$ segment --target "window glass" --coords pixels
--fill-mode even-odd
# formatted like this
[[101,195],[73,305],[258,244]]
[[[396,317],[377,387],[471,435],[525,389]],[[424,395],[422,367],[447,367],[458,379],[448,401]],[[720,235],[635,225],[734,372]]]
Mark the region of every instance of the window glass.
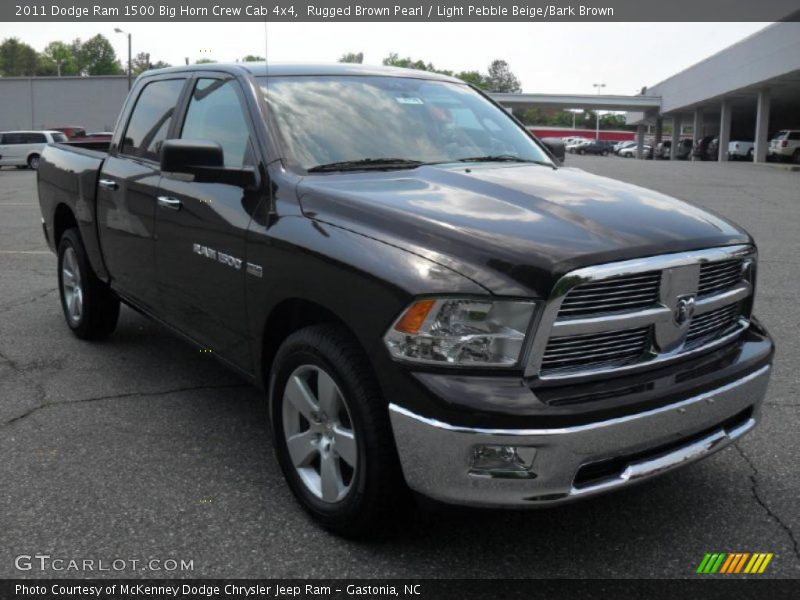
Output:
[[791,132],[788,137],[789,140],[800,140],[800,132]]
[[129,121],[121,149],[123,154],[154,160],[158,160],[161,146],[166,137],[177,102],[184,83],[183,79],[154,81],[146,85],[139,96]]
[[249,128],[233,80],[225,80],[204,78],[198,80],[188,108],[181,135],[183,139],[212,141],[220,144],[223,150],[224,163],[226,167],[239,168],[244,166],[249,145]]
[[29,133],[25,135],[25,143],[46,143],[47,139],[44,133]]
[[3,144],[13,145],[25,143],[24,142],[23,134],[19,133],[8,133],[3,136]]
[[265,98],[273,113],[283,142],[283,151],[289,164],[304,169],[335,162],[371,159],[395,158],[433,163],[441,163],[494,155],[509,155],[524,160],[550,162],[547,154],[503,110],[465,84],[401,77],[365,76],[297,76],[258,78]]
[[67,142],[68,140],[67,136],[63,133],[53,133],[52,136],[54,143],[58,143]]

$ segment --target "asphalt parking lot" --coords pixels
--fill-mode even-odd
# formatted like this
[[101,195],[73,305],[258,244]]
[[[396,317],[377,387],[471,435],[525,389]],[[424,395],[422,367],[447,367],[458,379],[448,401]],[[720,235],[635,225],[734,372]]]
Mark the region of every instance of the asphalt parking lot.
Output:
[[[797,302],[800,286],[800,174],[756,165],[641,161],[569,155],[567,165],[644,185],[705,206],[746,226],[760,244],[758,314],[774,336],[779,349],[761,426],[735,446],[702,462],[630,490],[555,509],[528,511],[439,510],[421,515],[399,532],[374,542],[343,541],[319,529],[299,510],[281,477],[259,406],[262,395],[210,359],[134,312],[124,308],[117,332],[106,342],[89,344],[75,339],[65,326],[57,299],[55,259],[43,241],[33,172],[0,170],[0,577],[71,576],[323,577],[692,577],[705,552],[775,552],[765,577],[800,577],[800,443],[800,346]],[[38,554],[67,559],[126,560],[122,572],[17,571],[14,557]],[[192,571],[151,571],[145,565],[150,559],[192,561]]]

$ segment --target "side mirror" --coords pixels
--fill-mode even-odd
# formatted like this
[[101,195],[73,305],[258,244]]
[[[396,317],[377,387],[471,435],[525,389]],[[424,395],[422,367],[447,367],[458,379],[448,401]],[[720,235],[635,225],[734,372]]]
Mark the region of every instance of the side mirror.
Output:
[[566,151],[564,142],[559,138],[548,137],[550,138],[540,138],[540,141],[557,161],[560,165],[564,163]]
[[220,183],[238,186],[243,188],[252,186],[256,183],[255,170],[245,168],[225,168],[223,150],[219,143],[209,141],[173,139],[165,141],[161,148],[161,154],[160,167],[163,174],[193,175],[193,181],[203,183]]

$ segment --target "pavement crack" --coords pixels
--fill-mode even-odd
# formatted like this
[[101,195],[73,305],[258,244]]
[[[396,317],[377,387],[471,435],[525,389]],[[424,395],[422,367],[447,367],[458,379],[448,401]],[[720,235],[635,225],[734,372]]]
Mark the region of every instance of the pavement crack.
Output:
[[[243,383],[241,384],[209,385],[195,386],[187,386],[158,391],[149,392],[145,391],[115,394],[92,397],[75,400],[69,400],[49,402],[44,402],[5,422],[0,424],[0,428],[4,428],[26,419],[39,411],[53,406],[64,405],[81,404],[130,398],[137,397],[162,396],[191,391],[225,389],[246,388],[251,386]],[[44,390],[40,388],[40,397],[43,401],[45,397]]]
[[759,487],[758,480],[759,472],[755,465],[737,442],[734,446],[747,464],[752,472],[750,476],[751,484],[751,492],[756,503],[766,512],[768,516],[778,524],[780,528],[784,530],[792,543],[793,551],[798,561],[800,562],[800,546],[791,527],[784,522],[767,504],[763,498],[759,495]]

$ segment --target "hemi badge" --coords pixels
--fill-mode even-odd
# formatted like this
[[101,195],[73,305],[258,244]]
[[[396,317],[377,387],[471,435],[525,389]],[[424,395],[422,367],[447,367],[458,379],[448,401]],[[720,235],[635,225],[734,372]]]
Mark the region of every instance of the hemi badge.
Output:
[[255,276],[259,278],[263,278],[263,270],[261,266],[248,262],[247,261],[246,266],[247,273]]

